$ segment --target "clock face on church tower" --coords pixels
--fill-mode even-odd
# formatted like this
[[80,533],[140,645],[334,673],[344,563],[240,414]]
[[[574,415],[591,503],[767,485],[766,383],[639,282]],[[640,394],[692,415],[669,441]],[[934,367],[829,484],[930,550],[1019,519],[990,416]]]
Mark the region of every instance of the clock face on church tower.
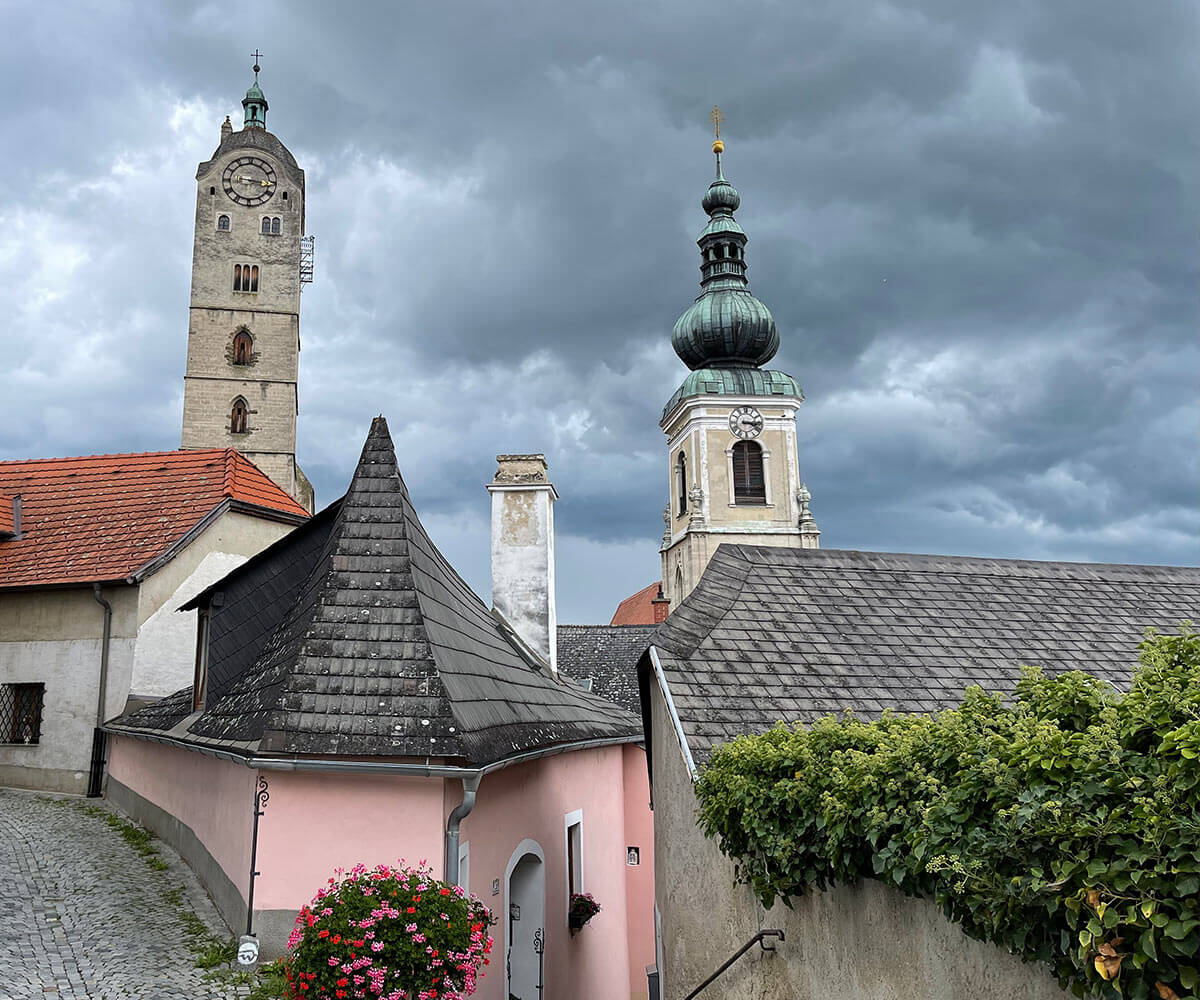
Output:
[[260,157],[244,156],[234,160],[227,165],[222,176],[224,190],[228,197],[238,204],[249,207],[265,204],[274,195],[277,179],[274,169],[268,161]]
[[745,406],[736,408],[730,413],[729,422],[730,431],[737,437],[744,439],[749,439],[757,436],[763,430],[763,417],[755,408]]

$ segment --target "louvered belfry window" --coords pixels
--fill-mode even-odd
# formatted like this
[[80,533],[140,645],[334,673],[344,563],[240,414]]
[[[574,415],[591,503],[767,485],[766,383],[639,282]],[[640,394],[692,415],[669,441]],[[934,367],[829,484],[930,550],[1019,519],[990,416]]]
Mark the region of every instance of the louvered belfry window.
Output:
[[762,449],[756,442],[741,441],[734,444],[732,454],[734,485],[734,499],[737,504],[766,504],[765,484]]

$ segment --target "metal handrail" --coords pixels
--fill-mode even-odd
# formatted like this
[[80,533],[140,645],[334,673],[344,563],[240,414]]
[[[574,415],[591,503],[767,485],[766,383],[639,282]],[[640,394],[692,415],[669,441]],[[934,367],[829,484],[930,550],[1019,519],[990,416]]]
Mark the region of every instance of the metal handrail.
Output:
[[773,952],[777,949],[772,944],[769,948],[763,940],[768,937],[777,938],[781,942],[785,940],[784,931],[776,929],[768,929],[760,931],[747,942],[718,968],[702,983],[683,1000],[693,1000],[757,943],[764,952]]

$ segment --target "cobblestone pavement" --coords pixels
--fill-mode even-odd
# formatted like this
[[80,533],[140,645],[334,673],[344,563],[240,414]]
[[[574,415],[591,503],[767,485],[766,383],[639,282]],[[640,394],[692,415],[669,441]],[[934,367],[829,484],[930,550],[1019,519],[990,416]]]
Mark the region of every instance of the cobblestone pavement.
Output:
[[[239,994],[235,988],[204,982],[202,970],[195,968],[180,911],[195,913],[215,937],[227,942],[233,935],[191,871],[167,845],[153,841],[166,870],[155,870],[99,815],[88,815],[80,808],[86,804],[117,812],[103,800],[85,800],[0,789],[0,999],[7,1000],[226,1000]],[[179,906],[163,895],[181,887]]]

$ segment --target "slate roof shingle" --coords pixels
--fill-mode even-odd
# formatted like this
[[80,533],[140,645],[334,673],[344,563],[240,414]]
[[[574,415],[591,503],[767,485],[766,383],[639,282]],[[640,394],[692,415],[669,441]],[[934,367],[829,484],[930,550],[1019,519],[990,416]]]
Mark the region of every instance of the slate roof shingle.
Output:
[[[1021,665],[1037,665],[1055,673],[1078,668],[1126,687],[1146,628],[1168,631],[1200,616],[1200,568],[1051,562],[736,545],[720,545],[697,587],[656,632],[653,641],[694,760],[700,764],[716,745],[740,734],[761,732],[781,720],[806,722],[848,709],[871,717],[888,708],[903,712],[933,712],[958,704],[967,686],[978,685],[989,691],[1011,691]],[[638,665],[644,697],[648,690],[649,656]]]
[[558,668],[561,672],[580,682],[591,681],[591,692],[634,713],[640,713],[640,700],[637,677],[638,660],[650,644],[655,631],[655,625],[560,625],[557,629]]
[[159,557],[226,500],[272,511],[296,524],[309,516],[303,508],[239,452],[229,448],[0,462],[0,494],[22,496],[21,537],[0,541],[0,588],[123,581]]
[[165,706],[161,703],[123,717],[111,726],[118,731],[169,730],[172,736],[193,745],[233,746],[262,754],[440,758],[480,766],[580,741],[626,742],[640,738],[640,720],[634,715],[527,660],[495,617],[435,548],[419,521],[398,468],[386,421],[376,418],[346,496],[202,593],[190,606],[207,602],[210,608],[210,668],[206,710],[194,719],[178,713],[190,705],[181,691]]

